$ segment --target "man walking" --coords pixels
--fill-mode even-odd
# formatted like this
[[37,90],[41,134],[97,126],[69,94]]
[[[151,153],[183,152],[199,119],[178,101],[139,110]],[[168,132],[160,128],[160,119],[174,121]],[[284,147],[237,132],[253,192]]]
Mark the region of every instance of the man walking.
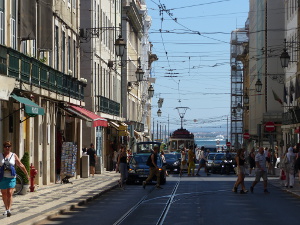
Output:
[[90,147],[87,151],[87,155],[89,155],[89,159],[90,171],[90,175],[91,173],[93,178],[95,173],[96,155],[96,152],[94,148],[94,144],[92,143],[91,142]]
[[160,185],[160,173],[159,169],[157,165],[157,159],[159,150],[158,146],[155,146],[153,149],[154,153],[153,151],[149,157],[151,158],[151,159],[148,165],[148,162],[147,163],[148,167],[149,165],[150,173],[146,180],[144,181],[143,182],[143,188],[145,189],[147,183],[152,180],[152,179],[155,174],[157,178],[157,182],[156,187],[158,189],[162,189],[162,187]]
[[255,155],[256,171],[256,175],[255,179],[250,188],[251,193],[253,193],[254,189],[254,187],[260,180],[262,177],[264,184],[263,182],[264,188],[264,193],[270,193],[267,189],[267,175],[266,162],[266,158],[264,153],[264,149],[263,147],[259,147],[259,152]]

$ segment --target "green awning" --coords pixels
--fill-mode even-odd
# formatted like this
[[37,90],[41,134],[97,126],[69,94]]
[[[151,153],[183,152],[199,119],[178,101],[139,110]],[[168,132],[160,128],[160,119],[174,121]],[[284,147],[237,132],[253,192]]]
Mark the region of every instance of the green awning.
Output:
[[31,117],[33,117],[37,115],[44,115],[44,108],[41,107],[35,103],[28,99],[23,97],[18,96],[14,94],[13,94],[10,96],[19,102],[23,104],[24,104],[24,108],[27,115]]

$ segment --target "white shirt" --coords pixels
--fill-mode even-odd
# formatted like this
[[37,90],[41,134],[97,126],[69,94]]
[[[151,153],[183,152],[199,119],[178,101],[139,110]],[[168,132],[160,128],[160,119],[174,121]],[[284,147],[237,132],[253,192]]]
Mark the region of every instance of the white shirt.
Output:
[[264,154],[257,153],[255,156],[255,162],[258,162],[260,166],[260,168],[258,167],[256,167],[256,171],[258,172],[261,171],[262,168],[265,172],[266,170],[266,158]]
[[[14,153],[10,153],[6,158],[5,160],[3,154],[0,154],[0,165],[1,167],[4,163],[5,162],[7,164],[11,164],[9,165],[15,166],[15,155]],[[11,178],[12,178],[15,176],[11,176],[11,171],[4,171],[4,177]]]

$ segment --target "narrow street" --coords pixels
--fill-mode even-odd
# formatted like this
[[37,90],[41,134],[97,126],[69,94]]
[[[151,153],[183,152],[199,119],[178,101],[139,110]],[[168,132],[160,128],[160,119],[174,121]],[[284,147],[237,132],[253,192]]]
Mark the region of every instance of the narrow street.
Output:
[[[234,225],[243,224],[247,225],[256,224],[277,224],[292,223],[295,219],[299,202],[297,198],[271,185],[269,187],[270,194],[263,194],[262,182],[255,187],[253,195],[249,192],[246,194],[235,194],[231,190],[236,178],[234,175],[224,176],[218,175],[195,177],[185,177],[179,178],[177,174],[168,177],[168,181],[162,190],[155,189],[153,185],[148,185],[145,190],[139,185],[128,185],[124,191],[118,188],[108,192],[98,199],[82,207],[77,207],[73,210],[38,224],[99,224],[103,225],[120,224],[198,224],[230,224]],[[249,187],[254,178],[252,177],[246,177],[246,187]],[[284,217],[278,216],[278,206],[284,209]]]

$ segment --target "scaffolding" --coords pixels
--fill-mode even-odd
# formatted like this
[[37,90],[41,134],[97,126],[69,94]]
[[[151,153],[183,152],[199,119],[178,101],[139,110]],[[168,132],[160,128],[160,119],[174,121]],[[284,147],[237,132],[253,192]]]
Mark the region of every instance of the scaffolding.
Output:
[[231,50],[230,54],[231,72],[231,104],[230,111],[231,109],[230,132],[230,140],[227,140],[232,143],[232,147],[235,149],[241,148],[243,143],[243,131],[244,133],[243,124],[243,109],[244,104],[243,100],[244,94],[244,85],[243,87],[244,79],[244,73],[243,69],[244,69],[242,60],[243,58],[242,56],[246,54],[245,49],[245,43],[248,43],[248,31],[245,27],[231,32]]

